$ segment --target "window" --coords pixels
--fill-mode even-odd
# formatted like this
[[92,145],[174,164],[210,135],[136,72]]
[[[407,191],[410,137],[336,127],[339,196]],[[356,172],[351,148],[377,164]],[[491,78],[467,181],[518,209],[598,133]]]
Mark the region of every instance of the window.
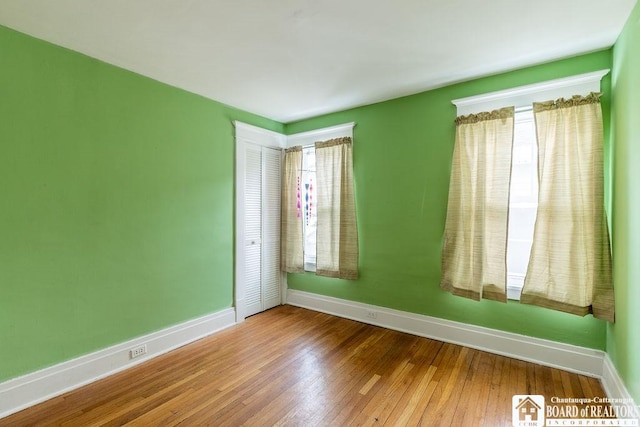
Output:
[[515,113],[514,138],[512,156],[512,165],[510,191],[507,251],[507,298],[519,300],[528,266],[533,239],[533,235],[538,203],[537,148],[535,129],[532,110],[526,110]]
[[[588,166],[580,167],[582,158],[561,131],[554,135],[549,129],[549,122],[559,123],[560,129],[572,128],[570,138],[580,138],[597,148],[585,148],[595,163],[600,161],[598,148],[603,144],[596,139],[601,138],[600,81],[609,69],[582,74],[451,101],[457,109],[456,128],[456,147],[454,151],[451,180],[443,247],[441,288],[449,292],[466,298],[498,300],[517,299],[523,302],[583,315],[592,312],[596,318],[612,319],[613,295],[609,285],[610,254],[605,220],[599,209],[602,188],[599,167],[591,174]],[[540,178],[545,184],[541,193],[538,188],[538,145],[535,128],[543,118],[546,124],[542,126],[540,146],[549,146],[545,141],[558,139],[573,152],[570,156],[555,156],[565,160],[559,166],[562,173],[571,173],[574,189],[554,174],[555,163],[541,164],[544,168]],[[565,231],[564,211],[552,218],[552,209],[564,209],[553,197],[569,200],[576,191],[584,193],[573,211],[596,232],[586,236],[576,233],[574,228]],[[596,243],[580,245],[580,254],[570,248],[571,242],[590,240]],[[569,281],[555,278],[571,275],[578,290],[566,291]],[[570,254],[572,260],[584,260],[595,268],[581,269],[582,261],[564,262]],[[592,198],[597,209],[580,208]],[[535,124],[532,109],[535,103],[547,103],[554,105],[537,105]],[[545,203],[545,209],[538,213],[538,199]],[[561,110],[554,102],[563,97]],[[587,119],[571,119],[578,114]],[[559,236],[567,234],[567,238],[560,241]]]
[[[353,280],[357,279],[357,232],[355,212],[355,198],[353,189],[352,144],[354,122],[341,125],[290,135],[288,135],[284,159],[283,211],[282,242],[281,249],[282,257],[281,270],[289,273],[314,272],[318,275]],[[318,178],[324,187],[318,188]],[[335,195],[339,195],[339,201],[334,200]],[[318,206],[325,206],[319,213]]]
[[304,260],[304,270],[316,272],[316,251],[317,217],[316,192],[315,184],[316,182],[316,172],[315,147],[311,146],[303,149],[302,170],[301,176],[302,182],[300,190],[301,194],[301,212],[303,216]]

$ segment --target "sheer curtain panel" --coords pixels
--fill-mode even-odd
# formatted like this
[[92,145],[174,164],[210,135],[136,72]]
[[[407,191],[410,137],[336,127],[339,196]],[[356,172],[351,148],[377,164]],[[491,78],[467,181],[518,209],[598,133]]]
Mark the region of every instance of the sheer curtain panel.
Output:
[[456,117],[456,135],[452,166],[442,259],[442,272],[441,287],[453,294],[477,300],[482,298],[506,302],[506,257],[510,178],[514,123],[514,107],[509,107],[489,112]]
[[302,146],[297,146],[285,150],[284,161],[282,190],[281,237],[281,270],[290,273],[300,273],[304,272],[303,261],[303,229],[301,205],[301,196]]
[[356,219],[352,153],[352,141],[350,137],[344,137],[316,143],[317,213],[316,275],[356,280],[358,277],[358,239]]
[[610,246],[604,203],[603,131],[600,95],[593,93],[586,97],[576,96],[572,98],[533,104],[539,150],[538,174],[539,182],[539,202],[530,261],[522,293],[521,302],[581,315],[592,313],[595,317],[614,322],[614,306]]

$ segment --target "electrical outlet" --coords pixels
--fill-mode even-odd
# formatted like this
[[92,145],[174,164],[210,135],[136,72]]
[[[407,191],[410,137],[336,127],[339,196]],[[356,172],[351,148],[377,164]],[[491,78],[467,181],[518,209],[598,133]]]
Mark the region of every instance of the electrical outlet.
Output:
[[141,356],[147,353],[147,348],[146,344],[144,344],[130,349],[130,358],[133,359]]
[[377,312],[373,311],[367,311],[366,316],[371,319],[377,319]]

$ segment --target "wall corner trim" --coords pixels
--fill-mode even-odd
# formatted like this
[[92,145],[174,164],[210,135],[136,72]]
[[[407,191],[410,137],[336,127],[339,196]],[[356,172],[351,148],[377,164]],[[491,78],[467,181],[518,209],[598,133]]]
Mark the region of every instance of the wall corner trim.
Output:
[[[361,303],[316,294],[302,291],[289,289],[287,295],[288,304],[395,330],[493,353],[524,361],[531,362],[600,379],[609,398],[623,398],[632,400],[608,355],[602,351],[478,326]],[[371,318],[370,313],[376,318]]]
[[[235,324],[235,308],[229,308],[194,319],[90,353],[35,372],[0,383],[0,419],[29,407],[136,365],[224,329]],[[129,358],[129,350],[143,344],[147,345],[147,353],[143,356],[133,359]]]

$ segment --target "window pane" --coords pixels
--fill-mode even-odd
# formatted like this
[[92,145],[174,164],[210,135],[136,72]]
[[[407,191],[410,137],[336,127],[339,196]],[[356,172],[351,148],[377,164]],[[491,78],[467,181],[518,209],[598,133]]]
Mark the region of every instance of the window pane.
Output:
[[509,299],[519,299],[521,290],[528,265],[533,238],[533,234],[537,210],[538,187],[537,174],[537,148],[533,115],[531,111],[516,113],[515,119],[510,196],[508,237],[507,248],[507,293]]
[[303,221],[304,247],[304,262],[305,270],[311,271],[315,271],[316,255],[316,230],[317,218],[316,195],[316,178],[315,147],[310,147],[303,150],[303,164],[301,194]]

